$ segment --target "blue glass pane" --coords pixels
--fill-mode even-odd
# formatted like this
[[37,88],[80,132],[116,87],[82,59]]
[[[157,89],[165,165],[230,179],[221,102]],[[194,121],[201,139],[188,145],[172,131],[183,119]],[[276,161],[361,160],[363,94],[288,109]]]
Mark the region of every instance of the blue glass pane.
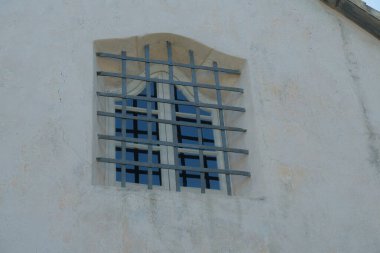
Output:
[[[196,114],[196,108],[195,106],[185,105],[176,105],[176,111],[179,112],[192,114]],[[175,88],[175,99],[179,101],[189,101],[191,100],[187,99],[181,90],[177,88]],[[200,109],[200,115],[209,116],[212,114],[204,109]]]
[[[126,182],[133,183],[135,182],[135,178],[134,174],[130,173],[126,173]],[[116,172],[116,181],[121,181],[121,172],[119,167],[118,170]]]
[[177,105],[176,111],[179,112],[183,113],[196,114],[196,107],[187,105]]
[[[126,119],[126,136],[130,138],[136,138],[147,139],[148,122],[147,121],[137,120]],[[122,119],[119,118],[115,118],[115,132],[116,136],[121,136]],[[159,123],[152,122],[152,138],[153,140],[157,140],[159,139],[158,124]],[[146,114],[144,113],[128,112],[127,115],[134,116],[139,116],[146,117]],[[115,113],[121,113],[121,110],[115,110]],[[153,118],[157,118],[157,115],[152,115]]]
[[206,168],[215,169],[217,169],[218,168],[216,158],[213,158],[211,161],[210,157],[208,157],[204,160],[206,160]]
[[220,189],[220,185],[218,174],[214,173],[210,173],[208,174],[211,178],[211,176],[217,178],[218,178],[218,180],[209,180],[209,185],[210,183],[209,188],[212,189],[218,189],[218,190]]
[[203,128],[202,131],[202,137],[203,145],[215,146],[214,136],[213,131],[213,129],[209,129]]
[[[126,165],[126,182],[145,184],[147,184],[147,179],[148,169],[145,167]],[[131,161],[148,162],[147,150],[127,149],[125,152],[125,160]],[[152,179],[153,185],[161,185],[161,172],[159,168],[152,168]],[[152,153],[152,163],[160,163],[160,154],[157,150]],[[119,181],[121,180],[121,165],[116,163],[116,180]],[[121,148],[117,147],[115,151],[115,159],[121,159],[122,157],[121,152]]]
[[[189,187],[193,187],[200,188],[201,184],[200,183],[200,172],[182,171],[180,174],[180,180],[181,186]],[[186,154],[181,153],[179,156],[181,163],[182,166],[193,167],[200,167],[200,165],[199,156]]]
[[[152,182],[153,180],[153,185],[161,185],[160,177],[157,175],[153,175],[152,180],[153,178]],[[157,170],[158,172],[158,169]]]
[[184,164],[185,166],[194,167],[200,167],[200,164],[199,157],[195,156],[190,156],[183,159],[185,160]]
[[[200,174],[199,172],[187,172],[187,187],[192,187],[199,188],[201,187]],[[193,178],[192,176],[196,177],[197,178]]]
[[[127,103],[126,102],[126,106],[131,106],[132,108],[133,104],[133,100],[129,99],[126,99]],[[116,102],[115,100],[115,105],[120,106],[122,106],[122,100],[117,100]]]
[[133,161],[134,159],[134,153],[131,151],[127,150],[127,152],[125,152],[126,156],[126,160],[130,160]]
[[137,103],[135,107],[143,108],[147,108],[147,102],[146,101],[138,100],[137,99]]
[[[183,171],[180,174],[180,180],[181,186],[186,187],[191,187],[200,188],[201,186],[200,176],[201,172]],[[201,167],[200,162],[199,155],[179,153],[179,157],[182,166],[193,167]],[[205,173],[205,181],[207,189],[220,189],[219,177],[217,173]],[[217,169],[217,162],[216,157],[207,156],[203,156],[204,164],[204,168]]]
[[177,128],[178,142],[180,143],[197,144],[198,142],[198,138],[197,134],[198,134],[197,128],[193,127],[183,126],[178,126]]
[[[181,143],[194,144],[198,144],[198,128],[194,127],[184,126],[177,126],[177,132],[178,142]],[[202,141],[203,145],[215,146],[214,138],[213,129],[207,128],[202,128]],[[195,123],[196,121],[195,119],[191,119],[182,117],[177,117],[177,121],[182,121],[186,122]],[[209,121],[202,120],[201,123],[207,125],[211,125],[211,122]]]
[[139,167],[139,170],[142,172],[144,172],[144,174],[140,174],[139,179],[139,183],[143,184],[147,184],[148,183],[147,176],[147,168],[145,167]]
[[[220,189],[220,186],[219,177],[217,173],[206,173],[206,180],[207,188],[214,189]],[[205,162],[205,167],[208,168],[212,169],[216,169],[218,168],[217,161],[216,157],[205,156],[204,158]]]

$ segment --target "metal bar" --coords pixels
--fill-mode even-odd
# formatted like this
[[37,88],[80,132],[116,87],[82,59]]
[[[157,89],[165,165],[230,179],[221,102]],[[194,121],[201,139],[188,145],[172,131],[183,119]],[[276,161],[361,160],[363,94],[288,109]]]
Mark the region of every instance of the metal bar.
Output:
[[[169,83],[174,83],[174,79],[172,55],[172,50],[171,43],[167,41],[168,66],[169,79]],[[177,129],[176,114],[175,104],[171,104],[171,117],[172,125],[173,143],[177,145],[178,143]],[[178,149],[175,145],[173,148],[174,158],[174,162],[175,166],[179,167]],[[176,185],[176,191],[180,191],[179,171],[177,170],[175,171]],[[175,100],[175,87],[174,85],[170,85],[170,98],[171,100]]]
[[197,65],[191,66],[190,64],[178,63],[173,63],[175,62],[170,63],[166,61],[162,60],[144,59],[145,58],[133,57],[128,56],[124,57],[121,55],[112,54],[110,53],[99,52],[95,54],[100,57],[110,58],[127,60],[128,61],[133,61],[151,63],[156,64],[169,65],[187,68],[191,68],[205,70],[213,71],[216,70],[220,72],[239,75],[241,73],[240,71],[235,69],[220,68],[214,69],[216,68],[212,67]]
[[188,101],[172,100],[169,99],[155,98],[154,97],[150,98],[139,96],[126,95],[124,96],[121,94],[105,92],[97,92],[98,97],[99,96],[108,97],[120,98],[131,99],[135,99],[150,102],[157,102],[171,104],[182,105],[186,105],[198,107],[217,109],[229,110],[233,111],[246,112],[245,108],[232,106],[228,106],[224,105],[220,106],[216,104],[201,103],[197,103]]
[[136,116],[127,115],[123,115],[119,113],[113,113],[101,111],[97,111],[97,115],[100,116],[112,117],[125,119],[138,120],[161,123],[165,124],[178,125],[193,127],[201,128],[205,128],[222,130],[231,131],[242,132],[246,132],[246,129],[239,128],[235,127],[221,126],[202,124],[199,124],[181,121],[169,120],[155,118],[151,118]]
[[[231,183],[231,179],[229,175],[227,173],[226,176],[226,181],[227,191],[228,195],[232,195]],[[224,167],[224,168],[227,172],[229,170],[229,166],[228,153],[223,151]],[[225,148],[227,147],[226,132],[223,130],[221,130],[222,147]],[[224,119],[223,110],[219,109],[219,116],[220,126],[224,127]],[[214,75],[215,83],[216,86],[220,86],[219,78],[219,74],[218,71],[214,71]],[[218,105],[222,105],[222,99],[220,90],[217,90],[217,103]],[[217,63],[213,61],[213,65],[216,69],[217,67]]]
[[[144,49],[145,51],[145,59],[147,60],[145,63],[145,74],[147,79],[151,78],[150,77],[150,67],[149,58],[150,58],[149,51],[149,45],[145,45]],[[152,122],[147,122],[148,141],[152,141]],[[152,189],[152,169],[148,167],[148,189]],[[153,85],[149,82],[146,82],[146,96],[147,98],[151,98],[151,85]],[[147,116],[148,118],[152,118],[152,107],[151,109],[152,102],[148,101],[147,104]],[[148,145],[148,163],[152,163],[152,145]]]
[[[121,187],[125,187],[126,185],[126,169],[125,165],[121,165]],[[121,142],[121,159],[124,160],[126,159],[126,144],[125,142]],[[121,122],[121,126],[122,136],[126,138],[126,120],[122,118]],[[126,95],[127,93],[127,89],[126,84],[127,86],[127,81],[126,79],[122,79],[122,95]],[[127,101],[126,99],[122,99],[122,115],[126,116],[126,111]],[[126,64],[126,60],[122,60],[122,74],[126,76],[126,68],[127,68]],[[122,56],[126,56],[126,52],[122,50],[121,54]]]
[[[191,69],[191,76],[192,76],[191,80],[192,84],[196,84],[196,71],[194,67],[195,66],[194,59],[194,54],[192,50],[190,50],[189,53],[189,57]],[[202,171],[200,174],[201,188],[201,193],[205,193],[206,189],[205,180],[205,175]],[[194,96],[194,102],[199,105],[199,98],[198,87],[194,86],[193,88]],[[198,145],[202,145],[203,144],[202,139],[202,128],[197,128]],[[199,158],[200,166],[204,166],[204,157],[203,150],[199,148]],[[201,124],[200,112],[200,108],[196,106],[196,120],[197,124]]]
[[195,167],[179,166],[167,164],[149,163],[136,161],[126,160],[119,160],[110,158],[98,157],[97,156],[97,161],[99,162],[110,163],[114,163],[126,165],[137,166],[147,167],[154,168],[168,169],[178,171],[190,171],[197,172],[210,173],[214,173],[230,175],[237,175],[250,177],[251,173],[247,171],[234,170],[212,169],[200,167]]
[[118,136],[102,135],[98,135],[99,140],[100,139],[118,141],[141,144],[152,145],[159,145],[175,147],[182,148],[195,149],[199,149],[207,151],[223,151],[227,152],[245,154],[249,154],[249,151],[244,149],[228,148],[219,147],[215,146],[200,145],[192,144],[180,143],[176,143],[164,141],[160,141],[152,140],[150,141],[146,139],[133,138]]
[[[199,83],[195,84],[192,84],[188,82],[180,81],[175,81],[174,79],[170,80],[155,78],[151,78],[147,79],[146,77],[134,75],[121,74],[112,72],[98,71],[97,74],[99,76],[103,76],[127,79],[145,81],[160,83],[164,83],[168,84],[173,85],[192,86],[190,87],[196,86],[200,88],[224,90],[228,91],[235,92],[243,93],[245,91],[243,89],[235,87],[227,86],[221,86],[215,87],[214,85],[208,84]],[[173,68],[172,64],[167,66],[172,68]]]

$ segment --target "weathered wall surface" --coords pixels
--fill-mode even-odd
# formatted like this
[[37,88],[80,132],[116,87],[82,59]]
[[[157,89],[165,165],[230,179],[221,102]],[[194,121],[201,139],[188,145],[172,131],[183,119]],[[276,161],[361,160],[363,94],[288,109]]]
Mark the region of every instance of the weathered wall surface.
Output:
[[[83,1],[63,0],[16,1],[2,0],[0,11],[0,253],[43,252],[291,252],[380,252],[380,70],[380,42],[348,20],[318,1],[280,0],[252,1],[115,1]],[[126,37],[157,32],[169,32],[189,37],[228,54],[247,59],[245,100],[252,104],[246,115],[250,128],[246,136],[253,176],[241,193],[233,197],[162,191],[126,191],[115,188],[92,185],[94,134],[94,65],[93,40]]]

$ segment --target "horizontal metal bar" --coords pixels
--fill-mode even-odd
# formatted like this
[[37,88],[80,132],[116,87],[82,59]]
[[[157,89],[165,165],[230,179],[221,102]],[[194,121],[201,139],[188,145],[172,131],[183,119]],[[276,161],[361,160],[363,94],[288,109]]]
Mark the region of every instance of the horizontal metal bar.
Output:
[[117,73],[112,72],[98,71],[97,74],[99,76],[103,76],[119,78],[125,79],[138,80],[142,81],[151,82],[164,83],[172,85],[179,85],[186,86],[203,88],[217,90],[223,90],[243,93],[244,91],[243,89],[235,87],[226,86],[222,86],[216,87],[215,85],[198,83],[196,84],[192,84],[191,82],[177,81],[172,81],[165,79],[152,78],[148,78],[143,76],[131,75],[124,75]]
[[112,97],[128,99],[133,99],[152,102],[156,102],[172,104],[183,105],[187,105],[191,106],[207,108],[220,109],[234,111],[245,112],[245,108],[239,107],[222,105],[220,106],[216,104],[200,103],[191,102],[187,101],[173,100],[169,99],[155,98],[151,97],[151,98],[139,96],[124,95],[115,93],[103,92],[97,92],[98,97],[99,96],[108,97]]
[[200,128],[205,128],[223,130],[241,132],[246,132],[246,129],[238,128],[237,127],[219,126],[203,124],[192,123],[180,121],[167,120],[163,119],[151,118],[135,116],[127,115],[123,115],[119,113],[112,113],[101,111],[97,111],[97,115],[100,116],[112,117],[125,119],[136,120],[140,120],[150,122],[154,122],[166,124],[186,126]]
[[96,55],[100,57],[112,58],[115,59],[131,61],[143,62],[157,64],[170,65],[180,67],[197,69],[213,71],[217,71],[230,74],[235,74],[239,75],[241,73],[239,70],[233,69],[221,68],[217,68],[206,66],[197,65],[193,65],[182,63],[170,63],[166,61],[162,60],[154,60],[152,59],[148,60],[144,58],[125,56],[127,57],[124,57],[120,55],[108,53],[100,52],[99,51]]
[[191,171],[195,172],[212,173],[224,174],[233,175],[238,175],[250,177],[251,173],[246,171],[232,170],[210,169],[208,168],[196,167],[178,166],[166,164],[160,164],[141,162],[136,161],[120,160],[108,158],[98,157],[96,161],[101,162],[109,163],[125,165],[138,166],[153,168],[169,169],[173,170],[182,171]]
[[230,148],[226,148],[214,146],[200,145],[192,144],[180,143],[176,143],[176,144],[172,142],[160,141],[153,140],[151,141],[147,139],[133,138],[126,137],[120,136],[104,135],[100,135],[99,133],[98,138],[101,139],[118,141],[136,143],[140,144],[155,145],[171,146],[174,147],[185,148],[201,150],[222,151],[234,153],[248,154],[249,152],[248,150],[242,149]]

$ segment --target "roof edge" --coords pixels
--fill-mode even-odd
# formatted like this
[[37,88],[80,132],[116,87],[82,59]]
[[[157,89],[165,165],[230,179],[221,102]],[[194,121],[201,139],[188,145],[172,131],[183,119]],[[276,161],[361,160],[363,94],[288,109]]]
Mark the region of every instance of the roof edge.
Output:
[[360,0],[321,0],[347,17],[380,40],[380,12],[365,4],[367,3]]

